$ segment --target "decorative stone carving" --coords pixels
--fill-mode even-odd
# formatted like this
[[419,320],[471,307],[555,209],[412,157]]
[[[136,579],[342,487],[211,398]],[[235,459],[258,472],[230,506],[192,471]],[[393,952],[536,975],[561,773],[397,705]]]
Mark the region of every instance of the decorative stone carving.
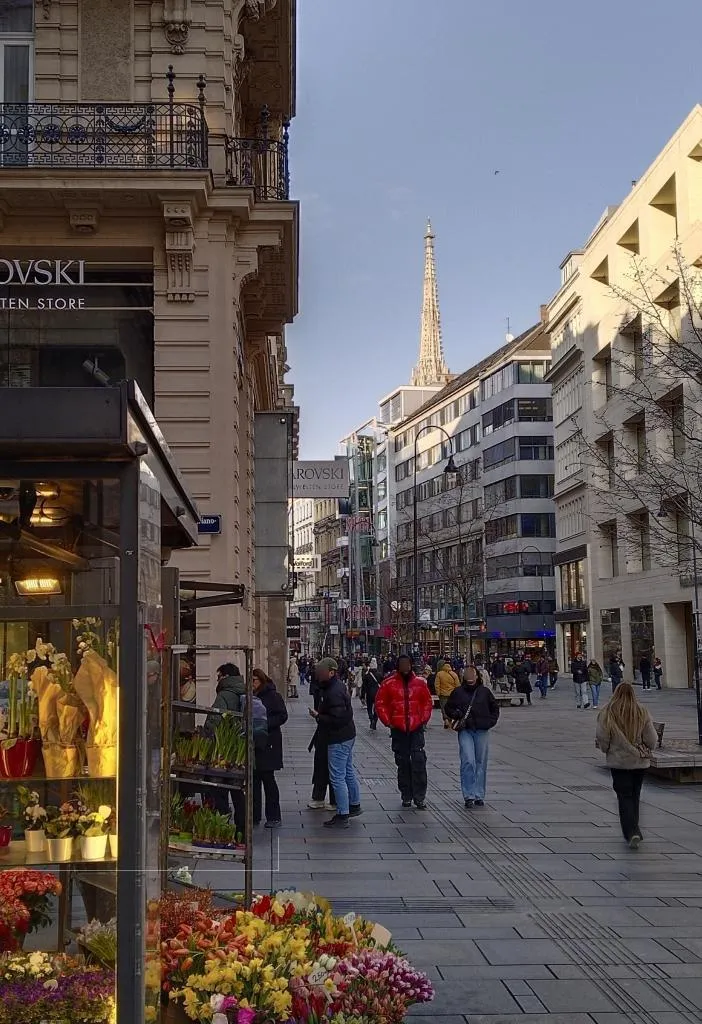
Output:
[[99,224],[99,210],[95,208],[84,209],[73,209],[69,210],[69,226],[71,231],[76,234],[83,235],[92,235],[97,232]]
[[166,230],[165,234],[167,274],[167,300],[173,302],[193,302],[195,298],[193,283],[194,236],[192,211],[189,203],[163,202],[163,212]]
[[273,9],[276,5],[277,0],[246,0],[246,14],[252,21],[257,21],[269,11]]
[[38,0],[41,4],[43,11],[43,15],[44,19],[48,20],[50,16],[51,0]]
[[172,53],[179,55],[184,52],[188,37],[192,18],[191,0],[164,0],[164,11],[163,20],[164,34],[169,45]]

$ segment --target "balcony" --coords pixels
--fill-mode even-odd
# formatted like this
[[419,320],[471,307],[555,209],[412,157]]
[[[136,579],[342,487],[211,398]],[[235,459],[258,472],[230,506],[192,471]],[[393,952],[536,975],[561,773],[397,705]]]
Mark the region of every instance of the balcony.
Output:
[[142,103],[8,103],[0,104],[0,168],[111,169],[134,170],[142,169],[187,170],[208,168],[208,134],[203,100],[199,103],[152,102]]
[[226,166],[226,182],[228,186],[254,188],[255,200],[264,202],[271,201],[283,201],[289,199],[290,188],[288,150],[289,140],[289,121],[284,121],[282,125],[282,139],[269,138],[269,114],[266,107],[262,112],[257,138],[225,138]]

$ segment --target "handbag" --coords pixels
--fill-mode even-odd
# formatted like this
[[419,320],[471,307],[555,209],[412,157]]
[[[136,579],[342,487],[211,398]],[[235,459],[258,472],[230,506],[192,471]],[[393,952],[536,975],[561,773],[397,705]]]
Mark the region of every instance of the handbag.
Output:
[[463,716],[459,719],[450,721],[450,727],[452,730],[457,732],[468,727],[468,720],[470,716],[472,705],[475,699],[475,694],[474,694]]

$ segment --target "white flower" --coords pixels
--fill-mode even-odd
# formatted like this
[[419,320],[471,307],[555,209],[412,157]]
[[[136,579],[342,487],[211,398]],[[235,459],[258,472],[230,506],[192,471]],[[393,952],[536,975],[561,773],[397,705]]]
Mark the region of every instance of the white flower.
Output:
[[212,1024],[228,1024],[228,1019],[226,1014],[220,1013],[214,1013],[212,1019]]
[[182,866],[176,871],[175,878],[179,881],[187,883],[192,883],[192,876],[190,871],[187,866]]
[[26,659],[28,664],[32,663],[36,660],[37,656],[37,650],[31,650],[27,652]]
[[225,997],[221,994],[215,993],[211,995],[210,1001],[210,1005],[213,1010],[217,1012],[221,1010]]
[[110,816],[112,812],[112,808],[107,805],[99,805],[97,812],[98,818],[103,821],[106,821]]
[[43,984],[44,989],[52,991],[58,989],[58,979],[51,979],[47,981]]

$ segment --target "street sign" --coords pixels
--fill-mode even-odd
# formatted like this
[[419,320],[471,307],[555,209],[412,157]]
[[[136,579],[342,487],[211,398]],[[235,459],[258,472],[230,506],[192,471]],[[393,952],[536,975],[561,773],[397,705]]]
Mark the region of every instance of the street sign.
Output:
[[198,523],[198,534],[203,535],[220,535],[222,531],[222,514],[203,515]]

